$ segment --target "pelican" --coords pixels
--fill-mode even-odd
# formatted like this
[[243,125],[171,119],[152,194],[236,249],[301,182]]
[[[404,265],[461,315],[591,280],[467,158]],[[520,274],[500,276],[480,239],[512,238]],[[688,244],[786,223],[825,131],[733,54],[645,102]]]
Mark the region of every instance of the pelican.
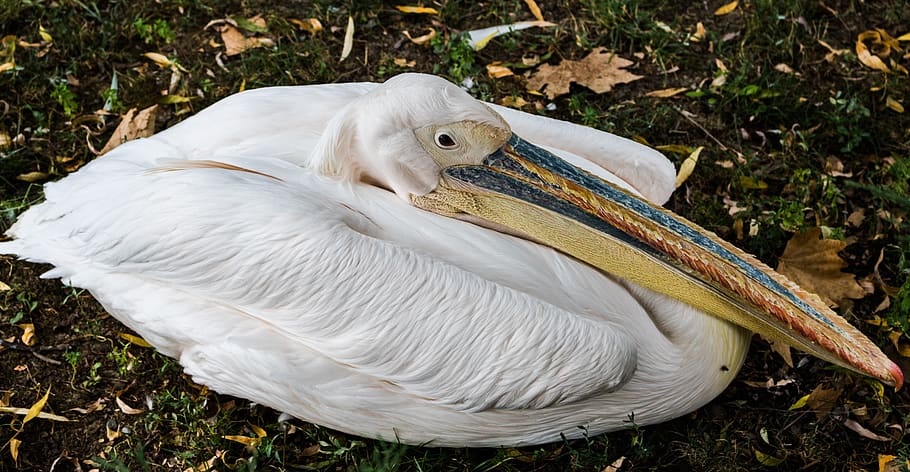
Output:
[[674,168],[659,152],[614,135],[481,102],[440,77],[404,73],[385,82],[266,88],[233,95],[162,133],[122,145],[73,174],[45,187],[46,201],[26,211],[8,233],[12,240],[0,244],[0,252],[56,266],[42,276],[88,289],[112,315],[182,366],[195,381],[221,393],[242,397],[317,424],[357,435],[411,444],[473,447],[538,444],[625,428],[662,422],[696,410],[728,386],[743,363],[753,330],[787,342],[821,358],[899,387],[903,374],[873,343],[809,294],[718,237],[661,208],[673,190]]

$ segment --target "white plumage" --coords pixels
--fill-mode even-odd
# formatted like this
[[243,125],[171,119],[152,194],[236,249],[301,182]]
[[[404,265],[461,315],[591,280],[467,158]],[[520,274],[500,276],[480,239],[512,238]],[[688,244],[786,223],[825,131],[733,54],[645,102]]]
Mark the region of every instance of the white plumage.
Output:
[[[382,85],[364,83],[259,89],[232,96],[157,136],[124,144],[69,177],[45,187],[47,201],[27,211],[9,232],[16,240],[0,244],[0,251],[57,267],[44,275],[89,290],[112,314],[165,354],[177,358],[194,380],[219,392],[250,399],[315,423],[359,435],[441,446],[489,446],[535,444],[623,428],[631,415],[639,426],[664,421],[696,409],[719,394],[738,372],[749,344],[749,333],[674,300],[611,277],[547,247],[413,207],[406,200],[408,191],[428,191],[423,171],[402,170],[401,162],[425,165],[394,133],[408,134],[431,118],[441,124],[466,119],[499,119],[484,106],[442,79],[412,74],[397,77]],[[659,154],[618,136],[495,106],[516,133],[661,204],[673,190],[674,167]],[[382,156],[406,159],[385,162]]]

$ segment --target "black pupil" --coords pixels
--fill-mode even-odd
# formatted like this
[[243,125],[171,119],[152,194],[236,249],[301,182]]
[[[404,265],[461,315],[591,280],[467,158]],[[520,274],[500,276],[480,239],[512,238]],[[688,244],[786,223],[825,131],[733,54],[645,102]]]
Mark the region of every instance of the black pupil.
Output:
[[437,138],[438,144],[443,147],[450,147],[455,145],[455,141],[447,134],[440,134]]

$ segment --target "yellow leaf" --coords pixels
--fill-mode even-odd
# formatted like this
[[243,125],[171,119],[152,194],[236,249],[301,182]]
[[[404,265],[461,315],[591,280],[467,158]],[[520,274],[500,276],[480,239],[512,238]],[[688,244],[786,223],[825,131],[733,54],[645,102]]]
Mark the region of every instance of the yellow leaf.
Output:
[[41,411],[45,405],[49,397],[50,387],[48,387],[47,391],[43,397],[30,407],[27,413],[22,421],[23,425],[38,416]]
[[319,20],[315,18],[310,18],[302,20],[292,18],[288,20],[288,21],[311,34],[315,34],[323,30],[323,26]]
[[774,467],[782,463],[784,459],[773,456],[762,452],[756,449],[754,451],[756,459],[763,465],[769,467]]
[[735,0],[726,4],[717,9],[713,14],[717,16],[726,15],[733,12],[737,8],[739,1]]
[[496,63],[488,64],[486,67],[489,78],[501,78],[515,75],[512,71],[507,67],[499,65]]
[[866,378],[865,381],[875,392],[876,398],[880,399],[884,399],[884,385],[880,382],[874,379]]
[[38,171],[34,171],[23,174],[17,175],[17,180],[32,183],[39,182],[48,179],[50,176],[46,173]]
[[156,64],[163,68],[164,67],[169,67],[175,64],[171,60],[164,55],[156,52],[149,52],[142,55],[151,60]]
[[670,88],[653,91],[646,93],[645,96],[652,97],[663,98],[667,98],[672,97],[679,94],[687,91],[688,89],[684,87],[679,87],[677,88]]
[[15,68],[15,64],[12,62],[5,62],[7,63],[0,64],[0,73],[5,72],[11,70]]
[[35,343],[35,337],[34,339],[35,329],[34,324],[30,323],[24,323],[16,325],[22,329],[23,329],[23,333],[20,338],[23,344],[27,346],[33,346]]
[[435,15],[439,14],[438,10],[429,7],[407,6],[396,6],[396,9],[404,13],[423,14],[431,14]]
[[837,306],[838,302],[846,298],[858,299],[867,295],[852,275],[840,271],[848,265],[837,254],[848,245],[841,240],[821,239],[821,228],[815,227],[803,233],[794,235],[788,243],[779,260],[777,271],[791,279],[804,289],[817,294],[828,306]]
[[889,96],[886,99],[886,106],[894,111],[898,113],[903,113],[904,109],[903,105],[898,101]]
[[902,35],[895,39],[898,41],[910,41],[910,33],[905,33],[907,34]]
[[704,38],[706,34],[706,30],[702,22],[697,22],[696,27],[696,31],[689,37],[690,41],[695,42],[699,42]]
[[681,165],[677,175],[675,184],[676,188],[680,187],[688,178],[694,170],[700,154],[705,147],[700,146],[691,152]]
[[864,41],[868,39],[875,41],[880,41],[881,36],[879,32],[875,31],[866,31],[859,34],[856,43],[855,47],[858,59],[867,67],[885,72],[890,72],[890,70],[886,64],[877,56],[871,53]]
[[[20,415],[27,415],[31,411],[24,408],[11,407],[5,406],[0,406],[0,412],[13,414]],[[67,422],[71,421],[68,418],[44,412],[40,412],[37,416],[37,418],[50,420],[55,421]]]
[[499,103],[504,106],[515,108],[520,108],[529,104],[528,102],[521,97],[505,96],[507,97],[502,98]]
[[11,287],[7,284],[1,281],[0,282],[0,292],[7,291],[11,290]]
[[665,152],[671,152],[677,154],[684,155],[688,155],[692,153],[693,149],[689,146],[684,145],[680,144],[671,144],[665,145],[656,146],[656,149]]
[[9,440],[10,452],[14,462],[17,462],[18,458],[18,451],[22,441],[16,438],[12,438]]
[[43,41],[48,43],[53,42],[53,38],[48,32],[42,25],[39,25],[39,35]]
[[741,176],[739,179],[739,183],[742,188],[747,189],[764,189],[768,188],[768,184],[761,180],[757,180],[751,177],[747,176]]
[[540,9],[535,0],[524,0],[530,11],[537,21],[544,21],[542,13]]
[[261,438],[255,438],[243,436],[235,435],[226,435],[221,438],[225,439],[243,444],[247,446],[253,447],[257,447],[261,442]]
[[418,37],[412,37],[406,29],[403,33],[409,40],[415,44],[423,46],[428,45],[429,41],[436,37],[437,34],[434,28],[428,28],[428,33]]
[[412,68],[416,66],[416,61],[414,60],[408,61],[407,59],[403,58],[395,58],[394,57],[393,62],[396,66]]
[[191,101],[196,97],[186,97],[178,95],[164,95],[159,101],[160,104],[174,104],[185,103]]
[[790,411],[799,409],[804,407],[807,403],[811,394],[806,394],[791,405],[788,409]]
[[349,16],[345,33],[344,41],[340,61],[344,61],[348,57],[352,50],[353,44],[353,37],[355,29],[353,17]]
[[132,344],[140,347],[151,348],[152,346],[146,341],[142,338],[128,333],[119,333],[119,337],[124,340]]
[[260,427],[259,426],[250,424],[250,427],[259,438],[261,438],[266,436],[266,431]]

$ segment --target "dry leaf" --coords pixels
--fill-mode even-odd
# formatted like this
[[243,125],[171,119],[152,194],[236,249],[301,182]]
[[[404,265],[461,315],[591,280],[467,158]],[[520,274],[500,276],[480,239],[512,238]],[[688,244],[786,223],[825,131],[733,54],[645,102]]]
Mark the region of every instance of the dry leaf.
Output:
[[416,66],[416,61],[414,60],[408,61],[407,59],[403,58],[395,58],[394,57],[393,62],[396,66],[412,68]]
[[18,451],[22,441],[12,437],[9,441],[10,453],[12,457],[14,462],[17,462],[18,458]]
[[879,472],[904,472],[910,469],[910,459],[904,459],[902,460],[895,456],[889,455],[879,454],[878,457]]
[[302,20],[292,18],[288,20],[288,21],[312,35],[317,33],[323,30],[323,26],[319,20],[315,18],[309,18]]
[[699,42],[704,38],[706,34],[706,30],[702,22],[697,22],[696,27],[696,32],[689,36],[689,40],[693,42]]
[[7,291],[11,290],[11,287],[7,284],[1,281],[0,282],[0,292]]
[[237,55],[249,49],[259,47],[263,45],[258,38],[245,36],[241,31],[234,27],[229,25],[224,25],[221,30],[221,39],[225,46],[225,55],[230,56]]
[[774,340],[766,339],[772,351],[778,354],[783,359],[785,363],[788,367],[793,368],[794,364],[792,358],[791,347],[787,344],[783,342]]
[[38,417],[46,403],[49,397],[50,386],[43,397],[30,407],[22,421],[23,425],[36,417]]
[[[6,413],[20,415],[28,415],[31,410],[29,409],[13,407],[3,406],[0,409],[0,413]],[[55,421],[67,422],[71,421],[68,418],[57,415],[44,412],[39,412],[35,417],[41,419],[45,419]]]
[[853,211],[846,219],[847,224],[853,227],[859,228],[862,224],[865,217],[865,210],[861,208]]
[[521,97],[507,96],[500,100],[499,104],[505,106],[513,108],[520,108],[529,104],[528,102]]
[[898,113],[903,113],[904,109],[903,105],[898,101],[889,96],[886,99],[886,106],[894,111]]
[[810,393],[806,401],[806,405],[815,412],[817,417],[821,419],[827,416],[833,408],[837,405],[837,401],[843,391],[842,389],[828,389],[819,385]]
[[770,467],[774,467],[782,463],[784,459],[767,454],[755,448],[754,453],[756,458],[763,466]]
[[23,174],[17,175],[17,180],[18,180],[30,183],[34,183],[43,181],[49,178],[49,174],[42,172],[38,171],[34,171]]
[[352,50],[353,44],[353,37],[355,30],[353,16],[349,16],[346,29],[345,34],[342,52],[340,57],[340,61],[344,61],[350,54]]
[[577,83],[586,87],[599,94],[610,91],[614,85],[638,80],[642,78],[623,69],[633,64],[630,60],[625,59],[602,47],[597,47],[589,55],[578,61],[564,60],[557,66],[546,64],[540,66],[537,70],[528,80],[528,89],[532,91],[543,91],[550,100],[569,92],[571,83]]
[[476,50],[483,49],[492,39],[498,36],[512,32],[534,27],[551,27],[558,26],[554,23],[543,21],[526,21],[473,30],[468,32],[468,43]]
[[626,458],[625,456],[621,456],[621,457],[612,462],[612,463],[604,468],[601,472],[618,472],[624,463]]
[[647,93],[644,95],[648,97],[667,98],[672,97],[687,91],[688,89],[684,87],[679,87],[677,88],[671,88],[653,91]]
[[858,59],[867,67],[885,72],[890,72],[889,68],[882,60],[879,56],[872,54],[865,42],[867,40],[872,40],[873,43],[881,43],[881,34],[877,31],[866,31],[859,34],[856,43],[855,47]]
[[30,323],[24,323],[16,325],[22,329],[23,329],[23,334],[20,336],[21,342],[27,346],[31,346],[35,345],[35,329],[34,324]]
[[713,14],[717,16],[726,15],[733,12],[737,8],[739,1],[735,0],[726,4],[717,9]]
[[431,14],[435,15],[439,14],[438,10],[429,7],[407,6],[396,6],[395,8],[404,13],[423,14]]
[[131,415],[140,414],[146,410],[133,408],[126,404],[119,396],[115,396],[115,401],[119,408],[124,414]]
[[524,0],[530,11],[537,21],[543,22],[544,20],[542,13],[540,9],[535,0]]
[[243,444],[247,446],[253,447],[257,447],[261,443],[262,439],[258,437],[254,438],[245,436],[233,435],[226,435],[221,438],[225,439]]
[[123,118],[111,137],[99,153],[104,154],[125,142],[138,138],[151,136],[155,130],[155,121],[158,108],[157,104],[139,111],[137,114],[135,108],[129,110]]
[[403,33],[409,40],[415,44],[422,46],[429,44],[429,41],[436,37],[437,33],[435,29],[431,28],[428,28],[428,32],[425,34],[416,38],[411,36],[407,30],[403,31]]
[[774,69],[780,72],[793,75],[795,73],[793,69],[788,65],[784,63],[780,63],[776,65],[775,64]]
[[847,265],[837,253],[848,245],[840,240],[821,239],[821,229],[816,227],[800,234],[795,234],[788,243],[779,261],[777,271],[791,279],[804,289],[817,294],[828,306],[837,306],[837,302],[846,298],[861,298],[866,294],[852,275],[840,271]]
[[503,66],[498,62],[494,62],[486,66],[487,73],[490,78],[501,78],[515,75],[514,74],[513,71],[507,67]]
[[700,153],[704,150],[704,146],[700,146],[692,151],[680,166],[676,179],[675,185],[677,189],[685,182],[694,170],[699,158]]
[[884,442],[891,441],[891,438],[879,435],[867,429],[854,420],[850,419],[846,419],[844,423],[847,428],[855,432],[861,436],[868,439],[878,441]]

